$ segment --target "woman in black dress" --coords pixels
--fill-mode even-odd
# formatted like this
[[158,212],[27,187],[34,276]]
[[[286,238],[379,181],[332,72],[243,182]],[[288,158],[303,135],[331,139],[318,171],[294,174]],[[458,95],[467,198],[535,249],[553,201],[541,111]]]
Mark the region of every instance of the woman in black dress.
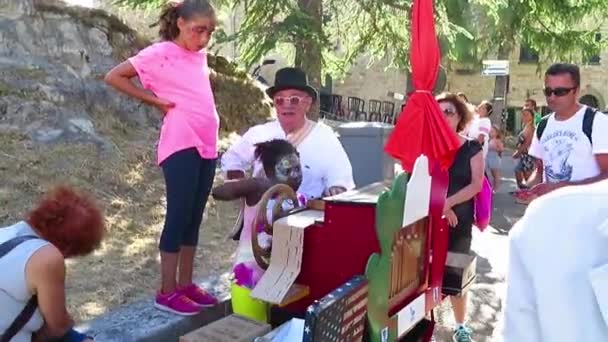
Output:
[[[438,96],[437,100],[448,124],[458,135],[460,146],[453,163],[449,170],[449,183],[447,197],[443,213],[450,226],[449,243],[448,251],[469,254],[471,248],[472,230],[474,219],[474,198],[481,190],[484,173],[484,163],[482,147],[477,141],[468,139],[461,134],[472,117],[466,106],[455,94],[445,93]],[[466,342],[471,341],[471,330],[465,326],[467,296],[450,297],[454,313],[456,324],[453,337],[454,342]]]

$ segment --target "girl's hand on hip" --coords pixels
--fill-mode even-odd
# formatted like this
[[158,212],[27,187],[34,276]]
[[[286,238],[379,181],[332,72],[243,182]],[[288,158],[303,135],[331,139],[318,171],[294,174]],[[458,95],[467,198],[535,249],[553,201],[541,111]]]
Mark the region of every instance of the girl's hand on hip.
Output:
[[172,102],[164,99],[158,98],[157,99],[154,104],[162,113],[164,115],[171,109],[175,107],[175,103]]

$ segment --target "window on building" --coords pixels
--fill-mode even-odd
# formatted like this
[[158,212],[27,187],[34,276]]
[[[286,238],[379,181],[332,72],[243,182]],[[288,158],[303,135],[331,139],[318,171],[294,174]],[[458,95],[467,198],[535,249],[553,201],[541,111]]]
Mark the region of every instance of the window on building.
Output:
[[520,47],[520,53],[519,62],[522,63],[538,63],[539,61],[539,56],[537,52],[526,44],[522,43]]
[[[593,55],[587,60],[587,64],[597,65],[600,64],[600,56],[598,55]],[[596,42],[600,42],[601,40],[601,33],[596,33],[595,36],[595,40]]]

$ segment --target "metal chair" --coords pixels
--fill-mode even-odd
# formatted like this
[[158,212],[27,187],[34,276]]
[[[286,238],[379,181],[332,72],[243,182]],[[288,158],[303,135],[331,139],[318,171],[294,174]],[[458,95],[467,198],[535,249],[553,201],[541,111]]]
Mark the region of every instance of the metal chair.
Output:
[[393,124],[395,123],[395,115],[394,111],[395,105],[393,102],[385,101],[382,104],[383,122]]
[[382,102],[378,100],[373,100],[373,99],[369,101],[369,121],[376,121],[378,122],[382,121],[382,116],[381,112]]
[[331,109],[331,94],[320,92],[319,95],[319,100],[318,98],[319,103],[320,117],[323,118],[330,118],[331,114],[330,115]]
[[363,116],[364,120],[367,121],[367,114],[365,111],[365,102],[363,99],[356,97],[348,97],[347,102],[348,120],[353,121],[358,121],[360,116]]
[[346,117],[343,106],[342,105],[342,96],[337,94],[332,94],[331,97],[331,103],[330,112],[334,119],[338,121],[346,121]]

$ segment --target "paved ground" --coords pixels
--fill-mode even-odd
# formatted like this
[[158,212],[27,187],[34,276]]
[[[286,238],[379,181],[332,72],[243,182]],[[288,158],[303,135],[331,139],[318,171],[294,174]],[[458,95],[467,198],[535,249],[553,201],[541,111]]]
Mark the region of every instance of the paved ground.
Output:
[[[481,233],[474,227],[473,251],[478,254],[478,262],[477,266],[478,278],[470,293],[468,310],[469,314],[468,323],[474,331],[473,337],[475,342],[492,341],[501,341],[500,336],[503,302],[505,287],[505,277],[508,259],[508,239],[507,235],[511,227],[523,214],[525,207],[514,202],[513,198],[508,192],[516,189],[516,184],[512,173],[514,162],[511,158],[503,158],[503,182],[501,188],[494,198],[494,208],[491,225],[487,230]],[[438,342],[451,341],[451,332],[454,322],[452,313],[449,305],[445,305],[438,309],[438,319],[439,325],[436,330],[435,337]]]

